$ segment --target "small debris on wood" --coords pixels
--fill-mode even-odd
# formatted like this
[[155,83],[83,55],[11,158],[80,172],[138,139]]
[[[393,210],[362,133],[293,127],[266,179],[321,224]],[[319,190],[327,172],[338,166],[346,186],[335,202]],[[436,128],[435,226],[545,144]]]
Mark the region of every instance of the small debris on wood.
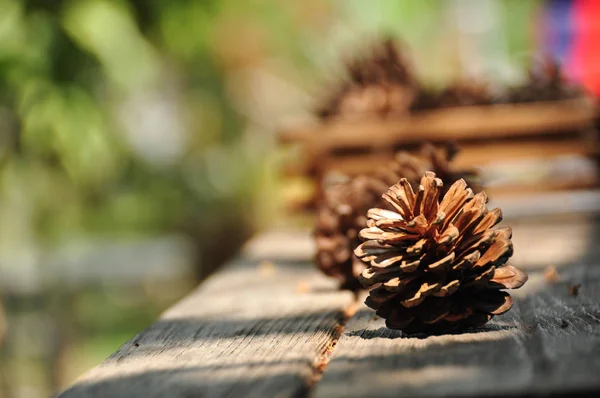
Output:
[[306,386],[306,391],[309,391],[322,377],[329,363],[330,359],[347,323],[350,318],[356,314],[358,304],[354,303],[347,307],[341,312],[339,320],[336,326],[335,326],[331,340],[326,346],[319,358],[313,363],[313,373]]
[[271,261],[261,261],[258,266],[258,270],[261,276],[270,276],[276,273],[276,265]]
[[560,277],[554,265],[550,265],[545,269],[544,273],[544,277],[547,283],[551,283],[552,284],[556,283],[560,281]]
[[561,325],[560,325],[563,329],[568,327],[569,325],[569,323],[567,321],[563,320],[562,319]]
[[308,283],[303,281],[300,281],[296,286],[296,292],[299,294],[306,294],[310,291],[310,287]]
[[581,284],[576,284],[574,285],[570,285],[568,286],[569,294],[572,296],[578,296],[579,291],[581,287]]
[[344,309],[343,313],[342,311],[342,315],[344,322],[345,322],[356,314],[358,307],[358,305],[355,301],[355,303],[351,305]]

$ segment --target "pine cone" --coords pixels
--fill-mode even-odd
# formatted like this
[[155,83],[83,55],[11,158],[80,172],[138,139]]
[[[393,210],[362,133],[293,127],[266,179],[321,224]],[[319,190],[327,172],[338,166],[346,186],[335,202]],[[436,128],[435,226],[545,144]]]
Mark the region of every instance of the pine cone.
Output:
[[459,80],[444,89],[439,95],[437,103],[439,108],[469,106],[476,106],[489,105],[493,103],[493,97],[488,86],[482,82],[470,81],[465,81]]
[[403,177],[417,186],[421,176],[428,170],[434,170],[444,182],[452,183],[461,177],[473,182],[473,186],[479,186],[475,183],[476,173],[472,170],[455,170],[450,163],[457,151],[454,146],[449,145],[444,148],[436,148],[426,143],[422,148],[420,154],[413,155],[406,152],[399,152],[393,161],[369,176],[362,176],[337,182],[326,187],[323,200],[318,204],[316,229],[314,233],[317,249],[316,264],[325,274],[339,279],[342,287],[354,290],[361,289],[357,278],[365,268],[364,264],[353,255],[353,250],[361,243],[357,233],[366,226],[368,209],[379,206],[386,206],[386,202],[381,199],[382,194],[392,185]]
[[505,263],[513,252],[510,227],[493,228],[502,218],[500,209],[486,210],[487,197],[483,191],[475,195],[463,179],[455,181],[440,201],[444,183],[431,172],[426,172],[416,194],[408,180],[402,179],[384,194],[383,198],[393,207],[393,211],[377,208],[368,211],[367,228],[360,231],[359,236],[365,242],[356,248],[355,255],[370,265],[360,276],[360,282],[369,287],[374,286],[365,303],[377,311],[378,315],[386,319],[387,327],[411,333],[434,333],[481,326],[494,316],[508,311],[513,303],[509,294],[501,290],[521,287],[527,280],[527,273]]
[[420,87],[416,97],[411,107],[411,112],[414,113],[425,110],[430,110],[435,109],[440,107],[439,102],[440,94],[430,88]]
[[412,111],[428,110],[444,108],[448,108],[468,106],[480,106],[491,105],[497,103],[498,99],[488,85],[483,82],[459,80],[444,88],[441,92],[434,92],[430,90],[421,89],[418,96],[413,103]]
[[365,57],[359,57],[348,63],[346,67],[349,79],[342,84],[316,113],[323,119],[335,117],[351,118],[369,116],[386,116],[390,114],[407,114],[415,97],[417,85],[406,60],[397,46],[392,40],[388,38],[374,45],[371,50],[371,54]]
[[359,244],[358,233],[362,225],[366,225],[366,209],[370,207],[372,199],[371,195],[360,195],[361,192],[369,192],[368,188],[362,185],[369,180],[365,178],[357,178],[353,180],[348,179],[331,185],[327,188],[324,199],[320,204],[317,211],[317,225],[314,235],[317,248],[316,262],[319,268],[327,275],[339,279],[343,289],[357,290],[361,287],[357,277],[365,268],[362,262],[353,255],[353,249]]
[[585,94],[582,88],[567,81],[564,75],[560,64],[550,58],[546,58],[534,65],[528,72],[528,79],[523,85],[510,89],[508,95],[509,102],[520,103],[542,101],[553,101],[577,98]]

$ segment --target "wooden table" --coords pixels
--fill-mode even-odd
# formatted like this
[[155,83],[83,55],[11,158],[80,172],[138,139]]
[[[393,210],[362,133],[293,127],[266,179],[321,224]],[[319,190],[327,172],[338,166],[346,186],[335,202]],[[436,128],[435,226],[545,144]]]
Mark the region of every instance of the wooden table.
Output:
[[[525,219],[505,210],[505,224],[514,226],[515,263],[529,271],[530,281],[515,293],[516,304],[507,314],[497,317],[485,327],[460,334],[425,337],[406,337],[399,332],[386,329],[382,320],[350,293],[338,291],[334,282],[319,274],[311,264],[312,243],[306,231],[278,231],[255,238],[239,258],[211,277],[189,296],[164,313],[158,321],[126,343],[102,364],[87,373],[61,394],[60,398],[106,397],[252,397],[505,396],[600,396],[600,223],[596,215],[567,213],[560,216]],[[549,264],[556,266],[560,280],[552,284],[544,278],[544,271]],[[577,296],[569,293],[569,285],[582,284]]]

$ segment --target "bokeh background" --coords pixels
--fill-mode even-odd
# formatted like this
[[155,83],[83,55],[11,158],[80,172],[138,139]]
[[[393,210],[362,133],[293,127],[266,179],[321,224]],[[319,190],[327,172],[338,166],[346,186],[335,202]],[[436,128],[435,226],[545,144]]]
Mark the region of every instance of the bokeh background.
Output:
[[366,39],[384,33],[407,42],[420,79],[433,87],[460,78],[476,76],[507,84],[524,80],[529,64],[542,54],[551,54],[564,64],[567,73],[597,93],[597,77],[584,47],[573,56],[559,33],[573,28],[565,18],[568,1],[504,0],[411,1],[313,0],[297,1],[239,0],[0,0],[0,397],[45,397],[67,385],[83,372],[101,361],[230,257],[256,231],[285,222],[278,170],[282,155],[277,149],[277,134],[283,127],[314,119],[315,100],[340,73],[341,59]]

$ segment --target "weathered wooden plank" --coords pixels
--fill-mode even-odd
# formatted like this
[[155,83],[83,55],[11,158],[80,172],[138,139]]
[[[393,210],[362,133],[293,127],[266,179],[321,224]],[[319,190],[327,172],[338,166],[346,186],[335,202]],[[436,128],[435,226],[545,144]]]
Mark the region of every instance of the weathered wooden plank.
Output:
[[[478,167],[492,165],[500,161],[505,162],[526,159],[545,160],[561,156],[572,156],[591,157],[597,154],[598,148],[597,144],[587,142],[569,135],[569,140],[562,139],[558,140],[540,140],[537,136],[526,140],[489,142],[483,141],[465,142],[460,144],[460,150],[453,160],[454,166],[459,168],[466,167]],[[320,162],[320,172],[337,171],[351,176],[364,174],[380,167],[382,163],[392,160],[395,155],[395,150],[372,152],[370,147],[366,147],[361,151],[354,151],[347,153],[338,154],[334,152]],[[284,165],[283,172],[286,176],[309,175],[316,169],[316,165],[304,157],[295,157],[289,164]],[[490,156],[489,149],[493,148],[494,156]]]
[[596,114],[596,107],[589,98],[571,100],[542,102],[523,104],[505,104],[489,106],[458,107],[419,112],[404,118],[349,120],[340,120],[280,132],[281,143],[308,142],[313,149],[327,150],[333,147],[386,147],[400,143],[419,142],[425,140],[459,140],[486,137],[516,137],[536,134],[541,135],[552,135],[568,130],[589,127]]
[[[212,277],[190,296],[165,313],[159,321],[128,342],[104,363],[84,376],[60,397],[257,396],[302,396],[311,392],[310,388],[327,362],[333,343],[342,332],[340,323],[354,303],[350,293],[337,292],[335,283],[319,275],[307,261],[314,250],[308,234],[287,230],[264,235],[251,243],[243,257]],[[527,254],[514,259],[534,270],[525,289],[517,292],[518,301],[513,311],[496,319],[486,328],[470,333],[420,339],[402,337],[399,333],[383,328],[383,321],[374,319],[372,312],[364,307],[349,323],[337,345],[322,382],[317,385],[316,396],[441,395],[471,395],[563,391],[598,388],[591,372],[597,373],[600,347],[598,329],[593,322],[600,320],[600,268],[593,268],[600,254],[591,237],[598,236],[598,225],[572,217],[514,224],[516,251]],[[550,286],[542,278],[542,269],[552,260],[561,274],[561,282]],[[568,296],[568,283],[583,283],[579,297]],[[507,205],[507,218],[515,214]],[[277,259],[276,265],[264,259]]]
[[[546,160],[561,156],[579,156],[584,157],[595,153],[595,148],[582,140],[564,141],[543,141],[531,139],[530,141],[502,142],[497,143],[479,142],[461,144],[459,152],[453,162],[456,168],[489,166],[493,167],[494,163],[503,162],[510,162],[522,160]],[[352,176],[364,174],[378,169],[382,164],[393,159],[395,155],[394,151],[382,152],[368,152],[369,148],[365,148],[364,153],[354,153],[330,156],[322,162],[322,172],[337,171]],[[301,173],[308,174],[305,170],[298,168],[289,168],[289,175],[296,175]],[[493,148],[494,157],[490,156],[489,150]]]
[[320,362],[330,347],[332,340],[340,333],[339,322],[344,310],[355,301],[350,293],[337,291],[335,283],[322,276],[306,261],[279,261],[275,264],[259,260],[260,252],[254,248],[249,255],[253,260],[240,260],[208,279],[201,287],[168,311],[154,324],[125,344],[101,365],[86,374],[59,396],[63,398],[103,397],[206,397],[239,396],[262,397],[275,396],[286,397],[304,393],[317,374]]
[[[323,378],[316,388],[314,397],[409,396],[559,395],[574,396],[578,393],[600,393],[600,254],[596,248],[590,247],[578,254],[570,264],[559,268],[560,282],[552,285],[544,279],[542,269],[530,270],[530,281],[520,290],[514,292],[516,303],[512,311],[496,318],[484,328],[464,333],[439,336],[406,337],[399,332],[386,329],[383,320],[375,316],[373,311],[363,305],[355,317],[351,319],[336,346]],[[570,295],[568,286],[572,284],[582,284],[580,292],[577,296]],[[556,232],[560,231],[560,224],[546,226]],[[599,237],[597,223],[593,237]],[[530,235],[528,239],[534,240],[536,235]]]

